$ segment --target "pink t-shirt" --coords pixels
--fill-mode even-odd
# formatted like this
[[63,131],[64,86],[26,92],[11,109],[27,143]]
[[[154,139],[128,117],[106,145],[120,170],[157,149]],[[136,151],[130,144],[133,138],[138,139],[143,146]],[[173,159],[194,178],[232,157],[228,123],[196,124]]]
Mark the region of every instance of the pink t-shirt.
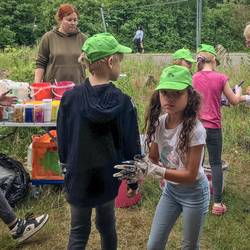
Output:
[[221,95],[223,91],[225,85],[229,78],[224,74],[214,71],[199,71],[193,75],[193,87],[200,93],[202,97],[202,101],[201,110],[199,116],[200,120],[205,128],[221,128]]

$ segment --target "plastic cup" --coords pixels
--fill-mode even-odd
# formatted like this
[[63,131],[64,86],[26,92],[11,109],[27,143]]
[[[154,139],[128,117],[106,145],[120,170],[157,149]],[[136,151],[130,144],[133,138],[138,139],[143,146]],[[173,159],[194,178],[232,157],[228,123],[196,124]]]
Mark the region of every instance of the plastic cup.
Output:
[[43,105],[42,103],[43,107],[44,117],[44,122],[51,122],[51,118],[52,106],[52,99],[43,99]]

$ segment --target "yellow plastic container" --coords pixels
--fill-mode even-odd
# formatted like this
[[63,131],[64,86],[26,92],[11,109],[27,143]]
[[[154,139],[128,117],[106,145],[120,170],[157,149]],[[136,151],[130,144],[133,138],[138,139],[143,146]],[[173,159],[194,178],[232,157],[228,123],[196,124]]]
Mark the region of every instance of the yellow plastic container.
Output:
[[52,110],[51,117],[51,121],[56,121],[57,119],[57,115],[60,103],[60,101],[58,100],[53,100],[52,103]]

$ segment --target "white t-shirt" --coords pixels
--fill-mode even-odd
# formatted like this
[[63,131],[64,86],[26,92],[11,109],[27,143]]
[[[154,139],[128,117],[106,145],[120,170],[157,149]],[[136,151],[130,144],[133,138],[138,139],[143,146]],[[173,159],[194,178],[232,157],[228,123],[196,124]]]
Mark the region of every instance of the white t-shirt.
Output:
[[[159,125],[156,129],[154,142],[158,144],[160,159],[164,166],[168,168],[172,168],[178,170],[185,167],[183,163],[180,158],[179,154],[177,152],[177,148],[179,137],[182,127],[182,122],[176,128],[172,129],[166,129],[166,124],[167,114],[165,114],[159,117]],[[196,124],[193,129],[190,139],[189,146],[190,147],[198,145],[206,145],[206,131],[200,121],[197,120]],[[202,166],[203,156],[201,158],[199,169],[196,179],[198,179],[204,174],[204,170]],[[204,155],[204,147],[201,154]]]

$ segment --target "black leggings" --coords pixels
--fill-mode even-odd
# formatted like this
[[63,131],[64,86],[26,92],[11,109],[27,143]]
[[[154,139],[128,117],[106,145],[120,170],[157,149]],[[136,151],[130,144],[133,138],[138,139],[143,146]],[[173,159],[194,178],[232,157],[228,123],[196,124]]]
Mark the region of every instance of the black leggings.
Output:
[[142,41],[140,39],[136,39],[135,41],[135,45],[138,53],[142,53],[143,49],[142,45]]
[[209,157],[209,163],[211,167],[212,177],[213,192],[213,196],[214,202],[219,203],[222,201],[222,196],[223,176],[222,163],[221,159],[222,151],[222,133],[221,129],[214,129],[206,128],[207,137],[206,142],[207,149]]

